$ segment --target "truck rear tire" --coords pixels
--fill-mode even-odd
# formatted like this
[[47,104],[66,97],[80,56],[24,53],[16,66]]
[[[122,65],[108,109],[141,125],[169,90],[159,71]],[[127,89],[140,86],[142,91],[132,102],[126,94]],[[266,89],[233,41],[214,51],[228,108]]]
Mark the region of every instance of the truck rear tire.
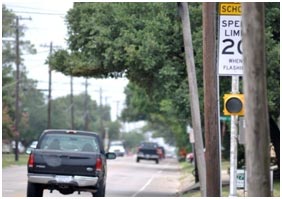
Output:
[[42,197],[43,195],[43,189],[41,185],[40,184],[32,183],[28,182],[27,191],[27,197]]
[[97,191],[98,192],[92,193],[93,198],[94,197],[105,197],[105,186],[102,186],[98,188]]
[[159,162],[159,160],[157,159],[155,161],[157,165]]
[[138,157],[136,160],[137,164],[140,160]]

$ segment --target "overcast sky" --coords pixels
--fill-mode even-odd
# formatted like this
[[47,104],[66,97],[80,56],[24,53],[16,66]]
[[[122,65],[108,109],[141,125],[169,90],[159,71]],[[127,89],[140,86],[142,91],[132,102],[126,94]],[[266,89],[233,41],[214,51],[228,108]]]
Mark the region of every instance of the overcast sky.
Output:
[[[46,1],[38,0],[3,0],[1,4],[5,4],[7,8],[13,10],[15,14],[24,18],[31,18],[31,20],[27,20],[23,19],[19,21],[20,25],[23,25],[27,27],[24,40],[28,40],[34,45],[37,50],[37,55],[24,55],[26,69],[28,73],[29,78],[38,80],[38,89],[48,89],[48,82],[49,78],[48,73],[48,65],[44,64],[49,52],[49,48],[51,41],[54,47],[66,48],[67,28],[65,22],[65,16],[67,11],[71,8],[73,4],[71,0],[56,1],[50,0]],[[128,82],[128,80],[124,78],[116,79],[95,79],[93,78],[88,80],[89,85],[88,88],[88,94],[91,95],[92,99],[100,103],[100,87],[102,90],[102,104],[108,103],[111,107],[111,112],[112,120],[116,120],[116,115],[120,113],[124,105],[125,98],[124,89]],[[70,77],[57,72],[52,72],[52,98],[63,96],[70,94]],[[84,87],[85,79],[83,78],[73,78],[74,86],[74,94],[85,93],[85,85]],[[48,92],[44,92],[47,98]]]

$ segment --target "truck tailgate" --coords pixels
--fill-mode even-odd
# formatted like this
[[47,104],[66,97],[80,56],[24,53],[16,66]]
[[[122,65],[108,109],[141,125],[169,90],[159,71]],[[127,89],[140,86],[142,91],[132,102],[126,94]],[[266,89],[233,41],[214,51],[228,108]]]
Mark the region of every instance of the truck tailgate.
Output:
[[34,153],[35,163],[34,167],[31,172],[38,173],[54,174],[65,175],[76,175],[95,176],[95,170],[96,158],[100,155],[92,152],[91,153],[87,152],[60,152],[56,151],[56,152],[49,150],[44,150],[37,149]]

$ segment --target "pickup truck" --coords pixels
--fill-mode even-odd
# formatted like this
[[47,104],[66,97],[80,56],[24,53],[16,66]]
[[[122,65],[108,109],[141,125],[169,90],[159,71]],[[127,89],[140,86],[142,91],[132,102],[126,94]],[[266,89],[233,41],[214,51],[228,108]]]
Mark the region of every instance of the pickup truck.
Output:
[[157,165],[159,163],[160,155],[160,150],[158,144],[153,142],[142,142],[138,148],[136,162],[138,162],[142,159],[143,160],[152,160],[156,162]]
[[45,130],[41,135],[38,141],[36,148],[31,151],[27,166],[28,174],[27,197],[42,197],[44,189],[49,189],[50,191],[57,190],[62,194],[71,194],[77,190],[79,194],[82,191],[91,192],[93,196],[100,197],[104,197],[105,193],[107,170],[107,164],[106,159],[115,159],[116,155],[113,153],[105,153],[102,141],[97,133],[84,131],[66,130]]

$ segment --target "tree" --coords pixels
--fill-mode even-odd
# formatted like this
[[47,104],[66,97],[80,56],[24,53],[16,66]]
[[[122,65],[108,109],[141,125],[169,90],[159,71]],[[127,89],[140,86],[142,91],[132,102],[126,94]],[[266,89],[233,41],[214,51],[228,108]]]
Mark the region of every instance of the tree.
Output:
[[[12,139],[14,135],[13,129],[13,125],[15,117],[14,96],[15,90],[14,92],[15,78],[15,72],[13,68],[13,63],[15,63],[16,57],[15,42],[5,39],[11,37],[15,38],[15,31],[16,25],[15,21],[16,15],[12,11],[7,9],[5,5],[2,5],[2,34],[3,38],[2,47],[2,95],[3,97],[2,102],[2,107],[5,111],[2,114],[5,119],[6,120],[2,120],[4,128],[2,134],[3,138]],[[36,53],[36,51],[29,41],[24,41],[20,40],[20,56],[24,52],[32,53]],[[20,62],[22,67],[21,72],[21,76],[20,83],[23,87],[23,82],[26,77],[26,73],[24,69],[23,61],[22,58]],[[19,126],[26,127],[28,122],[28,118],[26,114],[20,114],[20,118],[23,118]],[[19,31],[20,37],[24,36],[24,29],[20,26]],[[20,91],[20,96],[24,95],[22,91]]]
[[[127,87],[127,107],[123,115],[126,120],[133,121],[145,119],[150,121],[152,113],[161,114],[165,117],[173,117],[160,110],[162,102],[170,102],[175,112],[175,120],[179,120],[179,132],[174,134],[183,136],[186,134],[185,129],[187,121],[191,121],[190,114],[190,104],[187,98],[187,78],[184,61],[181,22],[177,9],[176,3],[74,3],[74,8],[70,10],[67,16],[69,50],[59,50],[48,60],[53,69],[63,73],[78,76],[93,77],[100,78],[126,76],[132,84]],[[279,65],[279,28],[279,3],[266,3],[267,27],[267,54],[269,58],[268,77],[268,86],[273,89],[268,93],[270,108],[276,120],[279,115],[279,104],[280,96],[278,75],[280,70]],[[199,91],[201,113],[203,113],[202,42],[202,10],[201,3],[189,3],[191,23],[196,69]],[[230,81],[228,77],[221,77],[220,82],[220,95],[230,91]],[[273,75],[271,71],[275,71]]]
[[129,149],[133,151],[134,152],[136,152],[137,147],[139,146],[141,142],[145,140],[144,135],[140,133],[133,131],[132,132],[124,133],[123,133],[121,138],[122,138],[123,141],[124,139],[124,144],[127,150],[128,149]]

